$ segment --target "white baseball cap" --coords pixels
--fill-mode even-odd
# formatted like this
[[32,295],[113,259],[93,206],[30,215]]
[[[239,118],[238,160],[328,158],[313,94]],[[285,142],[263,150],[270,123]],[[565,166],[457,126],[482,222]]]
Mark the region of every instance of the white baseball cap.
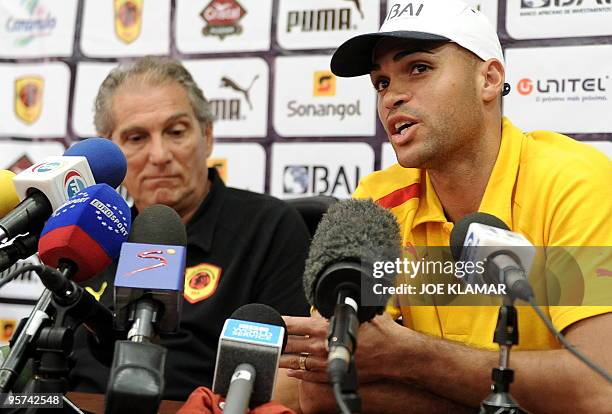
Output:
[[448,41],[453,42],[474,53],[484,61],[494,58],[498,60],[505,66],[501,45],[496,32],[485,16],[479,11],[469,6],[460,0],[389,0],[388,14],[378,32],[360,35],[352,38],[343,43],[335,52],[331,61],[331,70],[335,75],[343,77],[351,77],[369,74],[371,70],[373,52],[379,41],[384,38],[400,38],[430,41]]

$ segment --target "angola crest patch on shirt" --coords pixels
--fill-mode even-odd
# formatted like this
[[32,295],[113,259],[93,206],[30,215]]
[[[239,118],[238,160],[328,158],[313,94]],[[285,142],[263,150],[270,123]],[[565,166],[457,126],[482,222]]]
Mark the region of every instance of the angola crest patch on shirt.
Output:
[[186,269],[185,275],[184,296],[187,301],[193,304],[212,296],[216,291],[222,271],[223,270],[219,267],[209,263],[203,263]]

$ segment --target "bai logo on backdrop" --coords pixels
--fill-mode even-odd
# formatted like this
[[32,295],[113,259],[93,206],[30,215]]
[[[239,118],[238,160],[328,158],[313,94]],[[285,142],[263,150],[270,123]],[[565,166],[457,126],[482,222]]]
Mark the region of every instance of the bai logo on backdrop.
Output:
[[49,11],[37,0],[23,0],[19,2],[21,7],[28,15],[28,17],[16,17],[10,16],[6,22],[5,27],[6,32],[10,34],[15,34],[19,36],[15,39],[15,46],[25,46],[31,43],[34,39],[51,35],[57,24],[57,18]]
[[516,87],[519,94],[525,97],[531,96],[535,96],[536,102],[574,102],[597,101],[607,101],[606,93],[610,85],[610,75],[605,77],[571,78],[545,78],[539,79],[523,78],[518,81]]
[[286,165],[283,171],[283,194],[288,196],[312,194],[315,195],[333,195],[340,191],[351,194],[356,188],[361,176],[361,171],[359,166],[349,167],[342,166],[332,167],[321,165]]
[[115,32],[118,38],[124,43],[129,44],[135,41],[140,35],[142,24],[142,20],[143,0],[114,0],[114,20]]
[[521,0],[521,16],[531,16],[554,15],[581,13],[581,14],[607,12],[611,11],[612,0]]
[[353,7],[316,9],[296,10],[289,10],[287,14],[287,20],[286,33],[299,32],[338,32],[357,29],[357,26],[353,23],[355,18],[355,11],[358,13],[361,20],[365,18],[361,4],[361,0],[346,0],[353,3]]
[[251,99],[251,90],[256,81],[259,79],[259,74],[256,74],[250,81],[247,86],[243,86],[228,76],[222,76],[220,83],[220,87],[230,89],[236,92],[239,97],[235,98],[223,98],[211,99],[210,102],[211,108],[216,120],[236,121],[243,120],[246,118],[244,114],[244,109],[242,103],[242,99],[247,104],[249,111],[253,111],[253,105]]
[[42,111],[44,80],[41,76],[25,76],[16,79],[14,85],[15,92],[14,103],[14,110],[17,117],[23,122],[27,124],[32,124],[38,120]]
[[242,33],[243,29],[239,22],[247,13],[243,6],[236,0],[212,0],[202,11],[200,15],[204,20],[206,24],[202,31],[203,36],[217,36],[222,40],[227,36],[234,35],[238,35]]

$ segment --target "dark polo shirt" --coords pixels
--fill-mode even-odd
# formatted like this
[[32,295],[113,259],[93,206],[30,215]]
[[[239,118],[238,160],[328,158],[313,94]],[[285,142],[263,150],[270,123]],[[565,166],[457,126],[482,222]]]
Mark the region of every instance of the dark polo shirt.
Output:
[[[178,335],[162,337],[160,343],[168,349],[165,373],[165,399],[185,400],[191,391],[200,385],[211,387],[214,371],[218,338],[226,319],[239,307],[248,303],[265,303],[286,315],[308,315],[308,306],[303,292],[302,277],[309,244],[308,230],[298,213],[286,203],[270,196],[226,187],[214,169],[209,169],[210,190],[205,199],[186,227],[188,238],[185,288],[180,328]],[[109,369],[94,359],[85,343],[83,328],[77,334],[74,358],[76,364],[71,373],[71,388],[81,391],[105,393]],[[99,301],[112,308],[114,271],[109,270],[87,284],[98,293],[107,284]]]

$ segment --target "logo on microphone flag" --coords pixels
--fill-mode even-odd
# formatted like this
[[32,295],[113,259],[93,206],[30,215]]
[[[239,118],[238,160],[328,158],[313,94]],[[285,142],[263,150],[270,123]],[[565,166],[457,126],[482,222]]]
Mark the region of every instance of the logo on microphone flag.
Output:
[[89,187],[76,194],[54,212],[45,225],[41,234],[38,247],[40,257],[43,263],[53,267],[57,267],[61,258],[71,258],[78,266],[78,271],[74,278],[77,283],[97,274],[109,265],[119,254],[122,245],[127,239],[131,224],[131,211],[121,196],[107,184],[97,184]]
[[142,21],[143,0],[114,0],[115,24],[115,31],[118,38],[123,42],[127,44],[131,43],[139,37],[141,31]]
[[20,120],[27,124],[32,124],[37,121],[42,111],[42,105],[44,85],[44,79],[39,76],[26,76],[15,79],[15,90],[14,107],[15,113]]
[[[180,292],[183,286],[183,273],[185,268],[186,250],[184,246],[137,243],[129,242],[122,245],[114,283],[115,287],[144,288],[153,288]],[[181,275],[176,277],[173,275]]]
[[79,172],[75,170],[70,170],[65,174],[64,181],[64,189],[67,196],[71,198],[81,191],[85,189],[86,185],[85,181]]
[[221,268],[209,263],[203,263],[186,269],[185,277],[184,296],[188,302],[194,304],[210,297],[215,293],[218,286],[222,270]]
[[45,162],[37,164],[36,165],[32,167],[31,171],[35,173],[44,173],[53,171],[62,167],[63,163],[58,161],[55,161],[51,162]]

